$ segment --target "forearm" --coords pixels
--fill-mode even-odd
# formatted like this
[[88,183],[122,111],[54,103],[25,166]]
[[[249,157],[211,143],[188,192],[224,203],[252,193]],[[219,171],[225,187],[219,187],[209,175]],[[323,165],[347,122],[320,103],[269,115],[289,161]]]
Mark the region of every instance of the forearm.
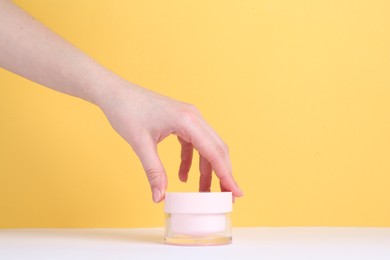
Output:
[[112,81],[120,81],[119,77],[110,72],[82,52],[60,37],[48,29],[10,1],[6,0],[0,0],[0,66],[10,71],[43,85],[61,92],[81,98],[96,104],[105,96],[114,90],[106,88],[111,88],[118,85]]

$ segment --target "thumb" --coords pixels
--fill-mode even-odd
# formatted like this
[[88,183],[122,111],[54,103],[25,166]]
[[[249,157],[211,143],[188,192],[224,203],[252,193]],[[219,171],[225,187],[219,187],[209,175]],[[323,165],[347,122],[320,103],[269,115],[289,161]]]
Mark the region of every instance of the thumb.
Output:
[[167,185],[167,179],[165,171],[157,152],[157,147],[156,143],[151,140],[146,140],[148,141],[143,142],[139,145],[138,149],[134,149],[141,162],[146,174],[151,188],[153,201],[156,203],[161,202],[164,198]]

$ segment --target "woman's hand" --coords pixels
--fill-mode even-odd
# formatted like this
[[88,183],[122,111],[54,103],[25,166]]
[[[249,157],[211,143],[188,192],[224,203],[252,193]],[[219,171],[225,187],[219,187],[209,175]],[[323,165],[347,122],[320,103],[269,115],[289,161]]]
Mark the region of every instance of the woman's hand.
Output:
[[182,182],[187,180],[192,160],[194,147],[200,154],[200,174],[199,191],[210,191],[213,169],[219,179],[222,191],[231,191],[235,197],[241,197],[242,193],[233,178],[228,148],[214,130],[207,124],[194,106],[171,99],[124,81],[115,88],[109,88],[113,91],[98,103],[113,127],[131,146],[141,161],[151,187],[154,202],[162,202],[167,186],[167,178],[162,164],[157,152],[157,144],[171,134],[176,135],[181,145],[181,162],[179,172],[179,177]]

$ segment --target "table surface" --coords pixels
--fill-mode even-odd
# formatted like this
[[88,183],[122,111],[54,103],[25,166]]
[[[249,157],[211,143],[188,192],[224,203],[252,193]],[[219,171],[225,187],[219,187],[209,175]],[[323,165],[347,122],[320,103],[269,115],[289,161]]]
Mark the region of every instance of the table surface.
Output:
[[287,259],[373,259],[390,259],[390,228],[370,228],[294,227],[269,228],[264,227],[255,227],[251,228],[233,228],[233,243],[229,245],[196,247],[167,245],[163,243],[163,229],[159,228],[139,229],[0,229],[0,259],[145,259],[195,259],[199,260],[214,259]]

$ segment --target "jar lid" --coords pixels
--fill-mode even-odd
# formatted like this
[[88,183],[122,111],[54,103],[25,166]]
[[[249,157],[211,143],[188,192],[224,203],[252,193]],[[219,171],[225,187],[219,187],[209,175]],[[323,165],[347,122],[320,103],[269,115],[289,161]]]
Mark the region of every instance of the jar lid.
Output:
[[223,213],[232,212],[232,192],[167,192],[165,195],[165,201],[164,208],[166,213],[176,213],[199,214],[208,214]]

